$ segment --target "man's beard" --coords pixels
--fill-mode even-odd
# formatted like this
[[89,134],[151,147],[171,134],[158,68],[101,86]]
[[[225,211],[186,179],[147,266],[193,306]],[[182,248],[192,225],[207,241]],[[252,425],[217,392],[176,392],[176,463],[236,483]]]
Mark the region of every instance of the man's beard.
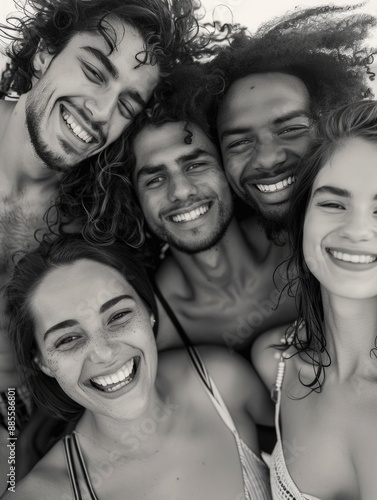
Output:
[[[169,232],[162,228],[152,231],[156,236],[174,248],[188,255],[192,255],[206,251],[214,247],[224,236],[233,218],[233,203],[225,209],[224,205],[219,201],[219,220],[213,233],[209,236],[198,241],[188,241],[177,238]],[[199,230],[195,228],[190,230],[194,238],[198,234]]]
[[252,210],[254,215],[264,231],[268,239],[278,242],[282,240],[287,229],[287,206],[286,208],[287,202],[280,205],[281,209],[279,211],[279,205],[277,205],[276,209],[268,213],[263,213],[255,199],[249,194],[247,190],[244,190],[245,198],[244,196],[244,201]]
[[[41,159],[48,169],[57,172],[66,172],[72,165],[67,163],[63,157],[52,151],[47,143],[43,139],[43,132],[40,125],[43,114],[38,112],[40,107],[42,107],[38,97],[34,97],[30,93],[26,102],[26,123],[31,143],[36,155]],[[72,153],[68,147],[65,148],[67,154]],[[64,150],[64,144],[62,146]]]

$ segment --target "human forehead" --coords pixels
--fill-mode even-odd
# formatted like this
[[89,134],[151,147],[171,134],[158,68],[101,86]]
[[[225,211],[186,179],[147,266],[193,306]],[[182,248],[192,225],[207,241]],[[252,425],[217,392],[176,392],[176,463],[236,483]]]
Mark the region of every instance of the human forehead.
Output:
[[183,157],[199,151],[205,152],[219,160],[219,154],[215,145],[198,126],[181,122],[170,122],[161,126],[147,125],[138,134],[134,140],[133,146],[136,162],[135,175],[144,165],[158,165],[178,162]]
[[126,295],[137,301],[138,297],[133,288],[120,272],[110,266],[88,259],[81,259],[71,264],[67,264],[54,269],[45,276],[36,288],[30,299],[30,307],[37,324],[41,327],[47,327],[51,324],[68,319],[79,319],[81,315],[89,313],[87,307],[90,303],[91,313],[99,313],[102,304],[119,295]]
[[302,80],[295,76],[283,73],[260,73],[246,76],[234,82],[230,87],[224,99],[219,108],[218,119],[218,125],[221,127],[229,124],[228,120],[242,120],[249,123],[256,122],[268,122],[273,120],[286,113],[296,110],[309,113],[310,105],[310,98],[308,90]]
[[361,138],[354,137],[346,140],[340,143],[335,149],[333,153],[320,170],[313,184],[312,194],[317,189],[325,185],[334,186],[345,189],[352,193],[367,197],[374,197],[377,192],[377,143]]
[[73,35],[67,45],[57,57],[64,53],[69,56],[76,56],[83,55],[86,47],[97,49],[107,56],[116,67],[119,75],[127,77],[127,73],[132,69],[141,68],[143,72],[148,71],[148,73],[156,79],[156,85],[159,78],[159,66],[156,64],[153,65],[145,64],[140,65],[139,59],[143,60],[146,49],[145,41],[139,31],[129,24],[111,16],[109,16],[103,24],[106,35],[110,38],[111,42],[114,43],[114,47],[110,47],[104,36],[98,31],[88,31],[78,32]]

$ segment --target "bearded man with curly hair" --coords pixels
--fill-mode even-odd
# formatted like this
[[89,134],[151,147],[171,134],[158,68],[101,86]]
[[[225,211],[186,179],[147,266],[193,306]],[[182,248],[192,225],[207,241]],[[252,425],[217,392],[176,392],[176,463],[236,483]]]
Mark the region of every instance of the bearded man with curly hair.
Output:
[[328,111],[349,102],[368,97],[371,93],[368,84],[369,67],[373,61],[373,50],[365,45],[366,38],[377,21],[372,15],[353,11],[358,7],[340,7],[327,6],[295,11],[263,25],[252,35],[241,29],[229,46],[219,49],[217,56],[207,65],[212,79],[217,75],[222,81],[222,88],[214,88],[215,98],[207,112],[213,128],[217,127],[224,165],[228,179],[236,195],[248,204],[270,237],[284,234],[285,221],[290,195],[295,179],[300,160],[312,139],[317,119]]

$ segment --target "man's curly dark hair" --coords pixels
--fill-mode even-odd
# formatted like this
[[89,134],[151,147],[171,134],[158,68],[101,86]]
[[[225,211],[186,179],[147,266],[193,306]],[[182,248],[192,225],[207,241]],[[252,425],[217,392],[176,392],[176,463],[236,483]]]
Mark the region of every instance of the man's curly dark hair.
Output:
[[361,5],[339,7],[325,6],[294,11],[264,24],[252,36],[245,30],[239,31],[228,46],[219,48],[216,57],[208,63],[208,71],[212,78],[216,75],[223,81],[223,87],[218,82],[213,94],[217,105],[208,110],[208,117],[212,127],[216,127],[216,110],[232,83],[248,75],[275,72],[290,74],[301,79],[307,88],[311,99],[312,111],[314,119],[333,109],[349,102],[371,96],[367,75],[373,78],[374,74],[369,70],[373,60],[374,50],[364,45],[371,28],[375,27],[377,22],[376,17],[366,14],[352,12]]
[[[9,16],[7,26],[1,26],[1,35],[10,42],[6,52],[11,61],[2,77],[1,92],[3,97],[11,92],[22,94],[31,89],[34,73],[33,58],[40,45],[56,56],[61,52],[73,36],[79,32],[99,32],[107,42],[110,52],[116,49],[117,41],[109,16],[131,25],[139,32],[145,41],[146,50],[137,55],[138,64],[158,64],[162,76],[167,76],[177,64],[184,64],[202,56],[205,44],[199,30],[197,15],[201,3],[196,0],[27,0],[26,5],[16,4],[22,9],[23,17]],[[129,187],[127,179],[122,175],[120,167],[128,131],[96,157],[89,158],[65,173],[61,181],[61,190],[55,204],[46,215],[47,222],[51,230],[59,226],[60,232],[65,233],[65,228],[75,223],[87,240],[108,245],[119,237],[135,247],[141,243],[139,228],[129,222],[128,215],[133,213],[134,209],[127,194]]]

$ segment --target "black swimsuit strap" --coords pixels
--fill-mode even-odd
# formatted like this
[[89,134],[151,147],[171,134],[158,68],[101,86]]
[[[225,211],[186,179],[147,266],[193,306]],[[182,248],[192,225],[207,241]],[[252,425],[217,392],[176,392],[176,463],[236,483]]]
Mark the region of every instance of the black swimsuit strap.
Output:
[[[89,475],[81,450],[75,431],[71,434],[64,437],[64,444],[67,461],[69,475],[74,492],[75,500],[82,500],[82,496],[81,493],[77,474],[74,462],[74,450],[75,450],[87,487],[89,491],[91,500],[98,500],[93,488]],[[72,443],[73,441],[74,447],[73,449]]]
[[154,280],[153,286],[155,293],[162,305],[169,318],[175,327],[186,348],[192,347],[193,345],[191,341],[182,326],[177,317],[164,297],[156,282]]
[[186,333],[178,319],[176,315],[164,297],[162,293],[157,284],[153,282],[154,291],[166,313],[171,321],[175,327],[180,337],[183,342],[189,356],[199,376],[209,391],[213,394],[213,392],[211,380],[205,368],[195,347]]

